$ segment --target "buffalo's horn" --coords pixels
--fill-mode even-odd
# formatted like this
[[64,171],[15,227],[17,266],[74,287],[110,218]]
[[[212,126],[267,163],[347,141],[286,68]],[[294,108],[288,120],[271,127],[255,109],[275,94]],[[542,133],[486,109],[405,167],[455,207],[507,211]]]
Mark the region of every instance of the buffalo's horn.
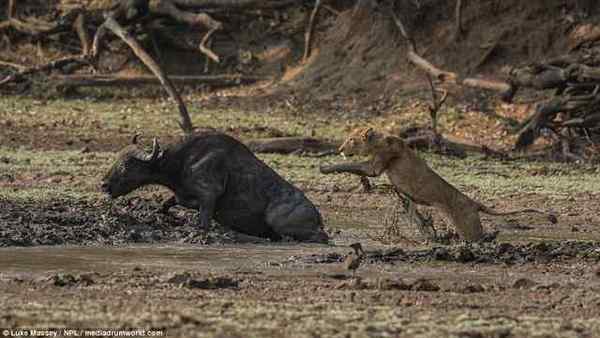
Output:
[[159,158],[160,150],[160,146],[157,138],[155,137],[153,140],[153,148],[152,153],[150,158],[150,162],[154,162],[155,161]]
[[141,135],[138,133],[136,133],[133,137],[132,139],[132,143],[133,145],[137,145],[138,144],[138,140]]

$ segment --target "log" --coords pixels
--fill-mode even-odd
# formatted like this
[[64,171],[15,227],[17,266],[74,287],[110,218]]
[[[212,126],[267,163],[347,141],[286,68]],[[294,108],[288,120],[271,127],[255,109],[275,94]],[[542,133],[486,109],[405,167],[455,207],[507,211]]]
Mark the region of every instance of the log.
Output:
[[596,81],[600,81],[600,68],[596,67],[592,67],[584,65],[579,65],[579,71],[580,77],[585,78],[583,79],[588,79]]
[[568,50],[572,51],[580,47],[584,44],[594,42],[600,39],[600,26],[593,25],[589,24],[585,24],[575,28],[571,34],[571,40],[569,43]]
[[[112,75],[72,75],[68,76],[54,76],[49,79],[59,87],[94,87],[117,86],[154,85],[162,85],[162,82],[157,77],[149,75],[130,76]],[[214,86],[236,86],[242,84],[247,84],[256,82],[262,80],[266,80],[266,78],[237,75],[233,75],[179,76],[169,76],[170,81],[182,85],[191,85],[204,84]]]
[[417,67],[438,80],[444,82],[457,83],[458,77],[456,73],[445,71],[438,68],[428,61],[413,51],[409,51],[407,54],[407,59]]
[[309,137],[282,137],[278,138],[273,138],[255,139],[245,142],[249,149],[257,153],[271,153],[288,154],[296,152],[311,152],[315,153],[320,152],[336,150],[338,146],[324,141]]
[[571,68],[573,71],[568,71],[562,68],[541,66],[542,69],[537,69],[541,67],[528,67],[512,70],[509,75],[512,83],[517,86],[531,88],[541,90],[557,88],[564,86],[569,81],[575,69]]
[[467,78],[462,81],[463,86],[469,87],[488,90],[504,93],[511,91],[513,87],[509,83],[501,81],[488,79],[472,78]]

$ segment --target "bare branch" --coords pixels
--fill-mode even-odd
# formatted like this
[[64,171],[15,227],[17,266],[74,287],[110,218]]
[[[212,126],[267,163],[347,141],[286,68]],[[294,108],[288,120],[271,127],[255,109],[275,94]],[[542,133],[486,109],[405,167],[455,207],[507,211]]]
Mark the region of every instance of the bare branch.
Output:
[[170,1],[163,0],[158,3],[158,5],[152,9],[158,14],[162,14],[167,15],[178,21],[194,26],[206,27],[210,29],[222,29],[222,23],[214,19],[205,13],[194,13],[186,11],[180,10],[174,3]]
[[223,29],[223,24],[205,13],[193,13],[181,10],[174,4],[186,5],[194,1],[185,1],[186,4],[180,3],[184,1],[175,0],[175,3],[171,1],[163,0],[154,8],[153,8],[156,13],[167,15],[178,21],[194,26],[206,27],[210,29],[203,38],[199,46],[199,50],[212,60],[218,63],[220,60],[219,56],[210,49],[207,45],[208,41],[215,31]]
[[19,71],[23,71],[28,68],[25,66],[9,62],[0,60],[0,66],[3,66],[13,68],[18,70]]
[[443,70],[438,68],[412,50],[406,54],[409,61],[422,70],[436,79],[443,82],[456,83],[458,79],[458,75],[455,73]]
[[16,17],[16,0],[10,0],[8,1],[7,10],[7,16],[10,20],[11,19]]
[[153,59],[131,35],[113,18],[109,16],[102,26],[111,31],[125,42],[133,51],[136,55],[154,74],[158,78],[165,89],[170,96],[177,104],[180,116],[180,126],[186,134],[192,134],[193,129],[191,120],[185,104],[169,79],[161,68]]
[[82,49],[82,54],[87,55],[91,52],[90,37],[86,27],[85,13],[81,12],[77,17],[73,24],[73,28],[77,33],[81,43]]
[[[397,15],[392,11],[391,11],[393,19],[401,34],[407,41],[409,45],[409,50],[407,53],[407,59],[417,67],[430,76],[440,81],[448,84],[459,85],[482,89],[498,91],[504,95],[505,93],[512,93],[514,90],[512,85],[508,83],[496,80],[491,80],[472,78],[460,79],[458,74],[456,73],[444,70],[437,67],[417,53],[416,43],[412,37],[407,31],[405,26]],[[508,98],[512,98],[512,95],[505,95]]]
[[314,31],[314,22],[319,10],[322,1],[320,0],[316,0],[315,5],[311,14],[305,34],[305,47],[303,59],[304,63],[309,57],[311,52],[311,43],[312,35]]
[[462,0],[456,0],[455,15],[455,37],[454,35],[455,40],[457,40],[461,37],[463,33],[462,18],[462,12],[463,4]]
[[45,64],[23,69],[16,73],[8,76],[1,80],[0,81],[0,86],[4,85],[11,82],[17,81],[28,75],[64,67],[65,66],[74,63],[86,63],[88,62],[86,58],[82,56],[68,56],[49,62]]
[[300,3],[302,0],[273,0],[269,1],[261,0],[160,0],[160,2],[168,1],[185,8],[215,8],[219,7],[224,8],[234,8],[239,9],[250,8],[254,9],[277,8],[284,7]]
[[219,63],[220,59],[218,55],[211,50],[207,45],[208,42],[213,33],[217,31],[217,27],[209,30],[203,38],[199,46],[200,51],[204,53],[207,57],[217,63]]

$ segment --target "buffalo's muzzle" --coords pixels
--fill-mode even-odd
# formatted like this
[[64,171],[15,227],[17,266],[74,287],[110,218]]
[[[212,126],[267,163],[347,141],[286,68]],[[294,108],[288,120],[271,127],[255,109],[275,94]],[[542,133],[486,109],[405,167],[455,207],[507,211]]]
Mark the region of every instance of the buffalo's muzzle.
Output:
[[111,195],[111,191],[110,186],[107,182],[103,182],[101,185],[101,190],[105,193],[109,195]]

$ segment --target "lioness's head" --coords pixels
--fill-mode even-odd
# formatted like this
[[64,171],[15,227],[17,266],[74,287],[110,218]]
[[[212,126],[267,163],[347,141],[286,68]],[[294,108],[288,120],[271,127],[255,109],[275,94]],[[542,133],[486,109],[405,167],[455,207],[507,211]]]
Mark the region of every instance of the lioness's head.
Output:
[[377,147],[378,141],[384,136],[372,128],[368,127],[369,128],[359,128],[352,131],[348,137],[338,150],[343,156],[362,155],[366,155],[372,153]]

